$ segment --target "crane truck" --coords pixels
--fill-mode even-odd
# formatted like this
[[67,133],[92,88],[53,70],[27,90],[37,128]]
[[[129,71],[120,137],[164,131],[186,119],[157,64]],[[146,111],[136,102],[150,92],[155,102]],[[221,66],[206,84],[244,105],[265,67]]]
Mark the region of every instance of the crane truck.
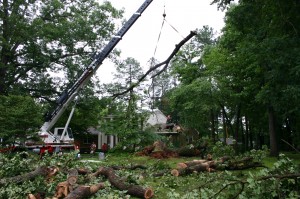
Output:
[[74,111],[75,106],[73,106],[72,110],[65,127],[63,128],[54,128],[54,132],[50,132],[50,131],[66,109],[75,98],[78,94],[81,89],[87,84],[90,79],[110,53],[126,33],[141,15],[150,4],[154,0],[146,0],[139,8],[123,26],[104,48],[103,50],[97,53],[91,58],[91,62],[86,68],[81,75],[70,88],[63,92],[57,100],[57,105],[54,110],[46,115],[45,122],[40,129],[38,134],[42,139],[43,143],[39,145],[32,142],[25,143],[27,148],[36,149],[42,147],[42,145],[53,147],[70,148],[68,149],[74,148],[74,138],[72,133],[68,127],[71,118]]

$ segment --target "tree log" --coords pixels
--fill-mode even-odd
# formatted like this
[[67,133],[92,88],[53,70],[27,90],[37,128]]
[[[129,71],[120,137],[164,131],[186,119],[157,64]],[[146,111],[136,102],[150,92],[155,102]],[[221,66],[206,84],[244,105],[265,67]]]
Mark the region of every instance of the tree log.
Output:
[[209,164],[207,163],[199,163],[201,164],[194,165],[189,167],[177,169],[173,169],[171,172],[172,175],[175,176],[181,176],[190,174],[194,172],[213,171],[209,166]]
[[189,174],[195,172],[207,171],[210,172],[217,170],[241,170],[258,167],[262,167],[263,166],[261,163],[257,162],[253,162],[253,158],[251,157],[246,157],[240,160],[237,160],[233,161],[229,160],[229,157],[225,156],[217,160],[211,160],[211,156],[206,160],[197,160],[189,161],[177,164],[177,168],[172,170],[171,174],[175,176],[180,176]]
[[70,183],[69,185],[68,181],[65,181],[63,182],[58,183],[57,187],[56,185],[56,192],[54,196],[57,198],[60,198],[65,197],[70,193],[68,192],[72,191],[72,187],[70,187]]
[[79,168],[77,169],[78,173],[78,174],[83,175],[90,174],[91,172],[91,171],[85,168]]
[[75,185],[77,181],[78,177],[78,173],[77,169],[70,169],[68,172],[67,182],[71,185]]
[[66,199],[81,199],[86,198],[94,194],[99,190],[104,188],[105,187],[103,183],[100,183],[95,185],[89,186],[79,186],[68,194],[65,198]]
[[44,199],[45,197],[45,193],[39,193],[35,194],[28,194],[27,199]]
[[33,171],[22,175],[20,175],[9,178],[0,179],[0,187],[10,183],[18,183],[33,179],[37,177],[38,176],[44,176],[44,177],[48,175],[49,173],[49,171],[47,167],[46,166],[42,166],[37,168]]
[[96,173],[93,174],[96,175],[103,175],[108,178],[109,181],[112,185],[120,190],[127,190],[127,192],[128,194],[136,197],[148,199],[153,197],[154,193],[152,189],[151,188],[147,188],[145,189],[142,187],[138,185],[134,185],[126,184],[121,178],[116,175],[114,170],[112,168],[106,167],[100,167]]
[[147,169],[147,167],[143,165],[138,165],[140,164],[136,165],[124,166],[111,166],[111,168],[113,168],[115,170],[128,169],[128,170],[143,169]]

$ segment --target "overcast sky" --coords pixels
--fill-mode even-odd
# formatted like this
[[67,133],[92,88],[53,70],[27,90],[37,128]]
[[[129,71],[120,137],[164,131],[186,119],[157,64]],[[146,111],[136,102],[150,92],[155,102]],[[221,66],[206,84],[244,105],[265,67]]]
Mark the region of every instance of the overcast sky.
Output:
[[[216,5],[210,5],[211,0],[153,0],[149,6],[126,34],[116,47],[122,51],[121,57],[124,59],[128,57],[132,57],[139,61],[142,67],[146,70],[146,65],[150,58],[154,56],[155,47],[158,46],[154,57],[161,62],[165,60],[171,53],[177,44],[193,30],[200,29],[205,25],[212,27],[218,34],[224,25],[224,21],[223,21],[225,13],[221,11],[218,11]],[[110,0],[113,6],[119,9],[125,8],[124,19],[129,19],[146,0]],[[107,59],[98,70],[97,74],[103,84],[111,81],[112,77],[111,73],[114,72],[114,67]],[[161,32],[161,36],[159,42],[157,42],[163,20],[163,15],[165,9],[166,21]],[[177,31],[173,30],[172,25]]]

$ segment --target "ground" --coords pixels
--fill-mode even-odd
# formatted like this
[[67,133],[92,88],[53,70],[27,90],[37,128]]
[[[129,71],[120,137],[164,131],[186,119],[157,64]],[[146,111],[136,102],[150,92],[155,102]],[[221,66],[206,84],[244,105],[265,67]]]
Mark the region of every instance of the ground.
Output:
[[[88,160],[92,164],[96,166],[102,165],[109,166],[120,165],[118,166],[135,165],[144,165],[148,168],[145,170],[141,169],[137,169],[133,171],[127,170],[121,170],[117,172],[119,176],[122,176],[131,183],[136,183],[145,187],[152,187],[155,195],[154,199],[179,198],[187,198],[192,197],[185,195],[189,192],[195,195],[196,199],[199,195],[195,191],[207,185],[207,179],[216,178],[222,178],[222,172],[214,173],[196,173],[188,176],[180,177],[175,177],[170,174],[170,170],[176,167],[177,163],[189,161],[196,159],[200,159],[200,157],[194,157],[184,158],[186,157],[162,159],[161,160],[143,156],[138,156],[126,153],[111,153],[106,156],[105,160],[101,160],[97,157],[83,156],[84,161]],[[227,177],[231,175],[240,176],[244,178],[248,176],[250,172],[255,174],[260,172],[263,168],[257,168],[255,169],[251,169],[240,171],[232,171],[229,175],[224,173]],[[278,159],[276,158],[267,157],[263,160],[263,164],[270,169]],[[300,164],[300,154],[292,153],[287,153],[287,156],[293,160],[296,164]],[[154,174],[157,174],[161,172],[165,172],[165,175],[157,177],[153,177]],[[93,198],[101,198],[101,192],[99,195]]]

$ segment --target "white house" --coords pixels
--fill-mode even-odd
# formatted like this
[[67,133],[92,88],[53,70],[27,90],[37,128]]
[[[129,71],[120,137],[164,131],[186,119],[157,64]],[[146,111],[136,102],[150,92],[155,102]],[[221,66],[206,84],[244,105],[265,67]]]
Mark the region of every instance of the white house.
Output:
[[172,130],[168,130],[166,129],[167,117],[158,109],[154,109],[151,113],[147,121],[146,122],[146,127],[152,127],[156,128],[156,132],[154,133],[163,134],[176,134],[179,132],[176,132],[176,125],[175,127],[174,125]]
[[148,119],[146,123],[146,125],[156,126],[161,125],[162,125],[166,124],[167,120],[167,117],[158,109],[154,109],[156,110],[153,110]]

